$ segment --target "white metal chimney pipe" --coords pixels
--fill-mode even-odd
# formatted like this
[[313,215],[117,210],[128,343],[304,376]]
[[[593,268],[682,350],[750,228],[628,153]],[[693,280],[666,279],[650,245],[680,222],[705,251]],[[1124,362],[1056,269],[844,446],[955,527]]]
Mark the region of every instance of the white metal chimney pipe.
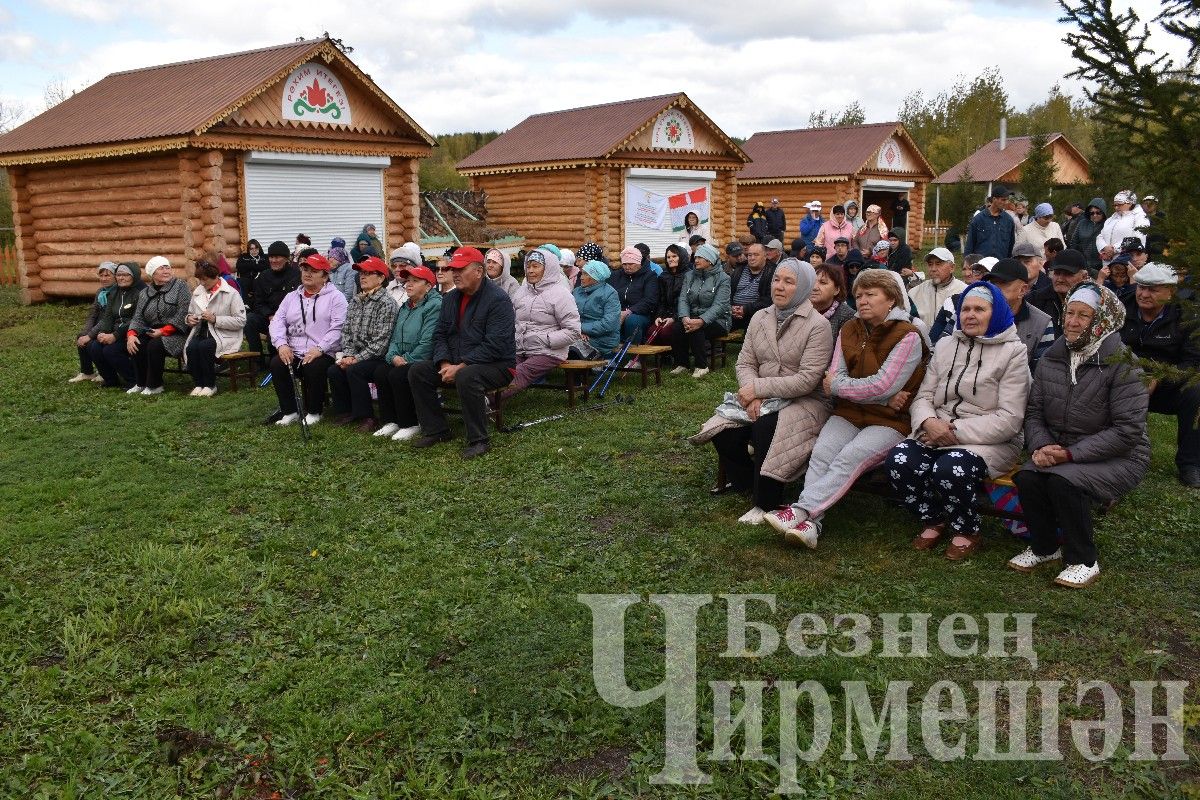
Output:
[[999,151],[1003,151],[1006,147],[1007,135],[1007,121],[1006,117],[1002,117],[1000,121]]

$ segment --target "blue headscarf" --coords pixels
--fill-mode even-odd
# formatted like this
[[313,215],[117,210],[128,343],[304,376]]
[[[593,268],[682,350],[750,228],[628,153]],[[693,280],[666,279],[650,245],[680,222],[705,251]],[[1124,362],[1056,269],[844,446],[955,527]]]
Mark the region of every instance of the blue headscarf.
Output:
[[1007,301],[996,285],[982,280],[969,285],[958,298],[955,307],[955,330],[961,330],[961,307],[964,300],[977,288],[981,288],[989,293],[992,298],[992,315],[983,338],[990,338],[1006,330],[1014,324],[1014,317]]

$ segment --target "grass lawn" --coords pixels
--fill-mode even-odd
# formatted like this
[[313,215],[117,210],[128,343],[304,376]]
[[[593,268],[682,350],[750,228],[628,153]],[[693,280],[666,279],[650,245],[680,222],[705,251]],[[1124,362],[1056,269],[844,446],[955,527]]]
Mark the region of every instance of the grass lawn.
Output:
[[[1053,567],[1023,577],[1003,566],[1021,547],[993,521],[983,553],[962,565],[909,549],[915,523],[883,499],[852,493],[828,517],[819,551],[788,548],[768,529],[733,524],[748,505],[739,497],[710,498],[714,453],[685,443],[734,381],[732,365],[701,380],[667,376],[663,387],[639,391],[635,404],[495,436],[491,455],[463,463],[457,443],[424,452],[318,424],[307,446],[297,431],[257,426],[275,402],[270,389],[189,399],[190,380],[171,375],[161,397],[134,397],[64,380],[76,372],[71,339],[85,310],[80,306],[20,307],[12,288],[0,299],[0,797],[761,797],[779,784],[776,767],[756,761],[713,762],[712,680],[816,680],[833,696],[834,738],[823,758],[798,770],[804,797],[1178,797],[1200,779],[1197,727],[1187,731],[1185,764],[1132,761],[1132,681],[1189,680],[1188,703],[1200,672],[1200,493],[1181,490],[1173,466],[1174,421],[1155,417],[1153,468],[1141,488],[1098,524],[1102,579],[1083,593],[1053,587]],[[750,611],[782,632],[795,614],[927,612],[935,624],[950,613],[1035,612],[1036,671],[1022,659],[944,656],[932,640],[929,658],[887,658],[876,645],[866,658],[796,657],[784,647],[763,658],[724,657],[726,624],[720,599],[700,613],[698,638],[700,767],[713,777],[707,787],[652,786],[664,759],[663,702],[625,710],[604,703],[592,684],[592,612],[575,597],[583,593],[760,593],[778,596],[776,615],[757,604]],[[888,681],[911,681],[910,718],[917,719],[925,689],[940,680],[1064,680],[1061,761],[978,761],[970,724],[966,759],[942,764],[927,755],[914,720],[908,761],[872,760],[844,761],[842,681],[866,681],[877,708]],[[1073,748],[1066,719],[1099,716],[1073,705],[1076,680],[1109,681],[1124,702],[1124,735],[1113,760],[1089,764]],[[663,673],[663,618],[644,601],[630,612],[625,637],[630,686],[651,687]],[[552,413],[565,405],[556,394],[534,392],[510,405],[513,422]],[[778,697],[770,688],[764,706],[764,750],[778,756]]]

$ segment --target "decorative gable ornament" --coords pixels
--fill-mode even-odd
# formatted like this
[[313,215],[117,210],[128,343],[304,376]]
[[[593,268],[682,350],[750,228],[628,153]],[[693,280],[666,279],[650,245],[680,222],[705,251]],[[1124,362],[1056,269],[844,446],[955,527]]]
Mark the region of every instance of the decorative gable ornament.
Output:
[[288,77],[284,85],[281,114],[284,119],[349,126],[353,123],[349,101],[340,81],[326,66],[312,62],[308,62],[296,68]]
[[652,149],[679,150],[695,150],[695,143],[694,134],[690,123],[678,108],[670,108],[660,114],[654,124],[651,143]]
[[909,168],[903,157],[903,152],[895,138],[889,137],[887,141],[882,145],[879,151],[876,165],[878,169],[898,171],[907,171]]

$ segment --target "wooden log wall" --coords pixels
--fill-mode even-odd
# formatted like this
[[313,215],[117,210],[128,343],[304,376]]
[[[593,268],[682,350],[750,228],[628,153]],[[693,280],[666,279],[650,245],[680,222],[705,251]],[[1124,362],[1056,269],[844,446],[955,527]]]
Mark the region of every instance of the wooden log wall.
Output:
[[221,176],[221,198],[222,220],[225,242],[224,253],[232,268],[237,258],[245,249],[246,234],[241,225],[240,198],[241,155],[233,152],[225,152]]
[[199,168],[197,174],[199,181],[197,187],[200,225],[200,237],[195,242],[199,247],[199,252],[189,258],[188,275],[194,267],[194,261],[208,251],[224,252],[226,240],[224,223],[223,178],[224,155],[219,150],[211,150],[198,153],[195,160]]
[[710,212],[710,232],[713,243],[721,248],[740,232],[735,223],[737,203],[737,186],[734,171],[720,171],[713,182]]
[[103,260],[144,262],[156,255],[164,255],[178,267],[183,265],[186,253],[180,234],[183,223],[181,203],[180,157],[175,153],[65,165],[51,165],[9,169],[14,179],[14,203],[18,242],[22,259],[24,301],[33,303],[51,297],[89,297],[96,290],[95,266]]
[[574,249],[587,240],[585,225],[589,205],[596,198],[588,196],[586,172],[580,168],[536,172],[478,176],[473,180],[479,191],[487,192],[488,226],[513,228],[533,245],[551,242]]
[[384,244],[390,251],[407,241],[419,241],[419,186],[418,179],[419,159],[393,157],[390,165],[384,172],[385,216],[386,235],[390,241]]

